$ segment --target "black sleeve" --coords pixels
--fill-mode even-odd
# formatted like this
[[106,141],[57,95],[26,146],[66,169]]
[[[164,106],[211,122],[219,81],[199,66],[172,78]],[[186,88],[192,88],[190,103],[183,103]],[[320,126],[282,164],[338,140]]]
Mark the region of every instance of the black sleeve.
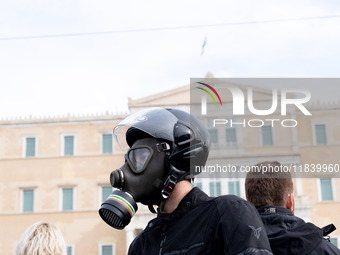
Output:
[[334,255],[340,255],[340,249],[338,248],[327,240],[323,239],[318,246],[319,247],[316,247],[315,251],[317,251],[317,254]]
[[257,211],[253,205],[242,199],[232,196],[226,196],[226,198],[216,201],[220,216],[215,234],[214,241],[218,248],[218,254],[243,255],[272,255],[271,249],[263,223]]

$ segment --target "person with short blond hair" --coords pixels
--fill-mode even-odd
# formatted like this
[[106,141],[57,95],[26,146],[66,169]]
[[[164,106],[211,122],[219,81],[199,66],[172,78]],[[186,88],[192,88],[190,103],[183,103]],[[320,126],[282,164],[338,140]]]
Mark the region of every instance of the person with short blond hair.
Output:
[[334,224],[331,224],[321,229],[313,224],[304,222],[302,219],[294,215],[294,208],[293,183],[291,173],[286,171],[278,161],[268,161],[259,163],[252,168],[253,171],[247,173],[245,184],[246,197],[248,201],[255,205],[260,215],[266,230],[273,254],[278,255],[321,255],[340,255],[340,250],[335,246],[323,237],[335,230]]
[[62,234],[60,230],[54,225],[50,223],[44,222],[36,222],[27,228],[21,238],[17,245],[16,251],[16,255],[66,255],[66,244]]

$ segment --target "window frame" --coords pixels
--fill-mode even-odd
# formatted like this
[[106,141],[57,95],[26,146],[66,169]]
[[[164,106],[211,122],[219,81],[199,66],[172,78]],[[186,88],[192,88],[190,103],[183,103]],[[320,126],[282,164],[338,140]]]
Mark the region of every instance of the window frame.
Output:
[[[225,130],[225,135],[226,139],[225,137],[226,146],[232,148],[234,148],[238,146],[238,140],[237,133],[238,135],[237,128],[235,127],[226,127]],[[235,141],[231,142],[228,142],[228,130],[234,130],[235,134]]]
[[[101,138],[101,149],[100,153],[103,155],[110,155],[114,154],[114,149],[113,136],[112,132],[103,132],[100,134]],[[104,153],[104,135],[111,135],[111,152],[109,153],[105,152],[107,153]]]
[[[35,211],[35,191],[36,187],[24,187],[20,188],[21,190],[21,205],[20,203],[21,209],[21,213],[34,213]],[[25,191],[32,191],[33,193],[33,197],[32,201],[33,199],[32,206],[32,211],[25,211],[24,208],[25,197],[24,194]]]
[[[326,122],[319,121],[317,122],[313,122],[312,125],[313,140],[313,144],[316,146],[322,146],[329,145],[328,138],[328,130]],[[323,125],[325,128],[325,135],[326,143],[318,143],[317,140],[318,140],[317,137],[316,126],[320,125],[319,126]]]
[[[76,187],[74,186],[61,186],[59,189],[59,211],[64,212],[71,212],[75,211],[76,191],[75,193]],[[72,189],[72,209],[70,210],[64,210],[63,205],[64,199],[64,195],[63,190],[66,189]]]
[[[217,197],[221,195],[222,195],[222,183],[220,179],[216,178],[211,178],[209,181],[209,196],[213,197]],[[211,185],[214,184],[214,191],[213,193],[215,194],[212,194],[211,189]],[[219,194],[218,194],[217,190],[218,192],[217,186],[217,182],[219,185]]]
[[101,205],[107,198],[106,196],[104,199],[103,194],[103,188],[111,188],[111,194],[113,190],[113,187],[106,185],[100,185],[99,188],[99,193],[98,191],[99,195],[99,206],[101,206]]
[[191,182],[191,184],[192,188],[197,187],[202,190],[203,190],[203,183],[201,178],[195,177],[193,182]]
[[[335,190],[333,178],[318,178],[317,181],[318,194],[318,198],[319,202],[334,202],[335,200]],[[321,183],[321,179],[330,179],[332,196],[332,200],[323,200],[322,195]]]
[[[241,183],[240,179],[234,178],[230,178],[232,179],[228,179],[228,193],[230,195],[235,195],[241,197]],[[238,194],[230,193],[230,186],[229,186],[231,183],[235,184],[233,185],[238,184]],[[235,187],[234,185],[234,189],[235,191]],[[237,185],[236,186],[237,188]]]
[[114,243],[100,243],[99,246],[99,253],[97,254],[102,255],[103,255],[102,251],[102,247],[105,246],[112,246],[112,254],[109,255],[116,255],[116,244]]
[[67,249],[70,248],[71,248],[71,254],[70,255],[74,255],[75,253],[75,245],[73,244],[67,244],[66,247],[66,254],[69,255],[68,252],[67,254]]
[[[219,146],[218,135],[218,129],[216,128],[208,128],[207,130],[209,134],[211,143],[211,147],[215,147],[215,148]],[[215,132],[214,133],[216,132],[216,142],[213,141],[211,132]]]
[[[61,136],[61,156],[67,157],[71,157],[76,155],[76,133],[62,133]],[[67,137],[68,136],[73,136],[73,154],[71,155],[66,155],[65,152],[65,137]]]
[[[261,141],[261,145],[264,147],[269,147],[274,146],[274,130],[272,126],[268,125],[264,125],[260,127]],[[264,127],[269,127],[271,131],[271,144],[264,144],[264,137],[263,132],[264,128],[263,130]]]
[[[25,134],[27,135],[23,135],[23,139],[22,156],[24,158],[35,158],[37,157],[37,153],[38,143],[37,135],[33,134]],[[35,139],[34,150],[34,156],[27,156],[27,139],[29,138],[33,138]]]
[[337,243],[337,245],[334,244],[330,241],[333,245],[340,249],[340,236],[336,235],[333,236],[333,235],[328,236],[331,238],[329,239],[336,239]]

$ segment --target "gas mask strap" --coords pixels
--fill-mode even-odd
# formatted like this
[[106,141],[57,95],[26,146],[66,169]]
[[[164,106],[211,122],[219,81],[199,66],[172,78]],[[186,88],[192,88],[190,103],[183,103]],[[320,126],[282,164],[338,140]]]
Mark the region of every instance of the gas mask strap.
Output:
[[188,172],[179,170],[172,165],[170,165],[170,171],[168,176],[165,182],[164,181],[164,186],[161,193],[163,198],[166,199],[169,197],[175,186],[179,181],[183,180],[185,176],[187,173]]
[[151,204],[149,204],[148,207],[149,211],[152,213],[156,214],[157,213],[156,210],[155,210],[153,205]]
[[170,146],[169,144],[165,142],[160,142],[162,143],[157,143],[156,145],[157,149],[159,152],[163,152],[170,151]]

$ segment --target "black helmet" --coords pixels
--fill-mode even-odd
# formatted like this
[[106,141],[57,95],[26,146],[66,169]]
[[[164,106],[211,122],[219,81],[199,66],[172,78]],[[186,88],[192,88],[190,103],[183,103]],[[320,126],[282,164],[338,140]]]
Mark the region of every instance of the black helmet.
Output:
[[136,140],[148,137],[153,137],[166,141],[170,146],[170,153],[168,157],[168,163],[180,171],[185,171],[180,178],[190,179],[200,172],[195,170],[195,166],[204,166],[208,157],[210,145],[210,139],[209,134],[203,125],[192,115],[182,110],[171,108],[153,108],[151,109],[143,110],[131,115],[118,124],[114,129],[113,133],[116,141],[123,150],[128,150]]

